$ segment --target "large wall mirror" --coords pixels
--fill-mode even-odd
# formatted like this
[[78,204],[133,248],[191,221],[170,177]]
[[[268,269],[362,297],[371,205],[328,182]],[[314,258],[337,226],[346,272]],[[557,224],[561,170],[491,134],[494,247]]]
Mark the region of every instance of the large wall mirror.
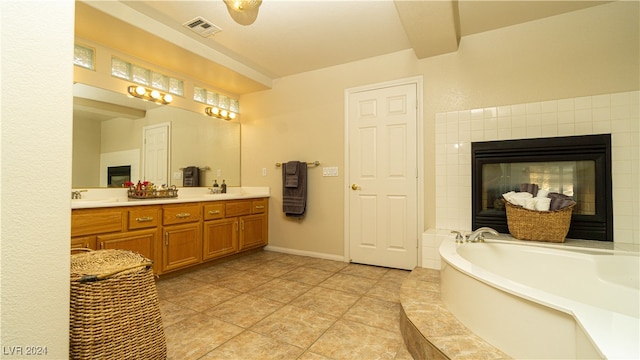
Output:
[[199,179],[199,186],[211,186],[216,179],[219,184],[224,180],[230,186],[240,186],[240,124],[210,117],[190,111],[166,105],[160,105],[99,88],[76,83],[74,89],[72,188],[119,187],[125,173],[129,170],[131,181],[145,180],[145,163],[162,157],[145,156],[144,131],[163,126],[168,128],[166,168],[167,185],[183,186],[183,168],[194,167],[200,168]]

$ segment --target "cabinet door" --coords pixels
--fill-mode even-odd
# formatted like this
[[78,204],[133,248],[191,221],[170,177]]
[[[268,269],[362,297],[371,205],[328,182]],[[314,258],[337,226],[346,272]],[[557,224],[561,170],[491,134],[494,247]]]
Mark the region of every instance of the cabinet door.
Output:
[[203,256],[204,260],[212,259],[226,255],[236,253],[238,250],[238,228],[239,226],[237,218],[230,218],[228,219],[216,220],[204,222],[203,251]]
[[267,217],[263,214],[253,215],[245,216],[240,218],[240,250],[242,250],[262,246],[267,244],[267,235],[268,231],[267,224]]
[[151,229],[149,230],[144,230],[105,235],[98,235],[96,238],[98,249],[118,249],[134,251],[151,260],[154,262],[154,272],[158,272],[157,258],[154,251],[155,249],[158,237],[158,229]]
[[195,224],[178,225],[174,226],[164,227],[164,242],[162,254],[162,272],[174,270],[201,262],[202,254],[201,223],[193,223]]
[[94,236],[85,236],[83,237],[79,237],[71,238],[71,249],[83,248],[95,250],[96,248],[96,237]]

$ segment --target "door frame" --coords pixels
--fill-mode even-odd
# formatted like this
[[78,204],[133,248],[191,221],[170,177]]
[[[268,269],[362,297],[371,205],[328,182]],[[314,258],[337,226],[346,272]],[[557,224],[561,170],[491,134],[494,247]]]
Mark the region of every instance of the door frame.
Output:
[[[416,108],[416,136],[417,185],[417,201],[416,222],[417,226],[416,233],[418,238],[416,239],[417,247],[417,262],[418,266],[422,266],[422,247],[421,236],[424,231],[424,124],[423,101],[423,76],[415,76],[406,78],[361,86],[346,89],[344,94],[345,98],[344,117],[344,147],[344,153],[345,175],[349,173],[350,166],[349,159],[349,120],[348,116],[350,95],[355,93],[411,84],[416,84],[416,97],[417,101]],[[344,262],[350,262],[350,222],[347,218],[350,213],[350,205],[349,196],[344,195],[344,211],[345,215],[344,228]],[[350,177],[346,175],[344,179],[344,190],[346,195],[350,190]]]
[[165,122],[161,123],[143,126],[142,131],[142,159],[141,174],[143,178],[146,176],[146,132],[152,129],[166,127],[167,129],[167,175],[167,185],[171,184],[171,147],[172,143],[171,138],[171,122]]

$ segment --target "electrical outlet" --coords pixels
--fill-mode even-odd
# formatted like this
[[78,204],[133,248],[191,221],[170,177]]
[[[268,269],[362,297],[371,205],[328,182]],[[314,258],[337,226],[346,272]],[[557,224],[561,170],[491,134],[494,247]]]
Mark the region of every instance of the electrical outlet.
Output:
[[217,177],[220,177],[221,175],[221,169],[217,169]]
[[178,172],[173,172],[173,179],[176,180],[180,180],[182,177],[182,172],[176,171]]
[[267,170],[266,168],[262,168],[262,174],[263,178],[265,176],[267,176]]

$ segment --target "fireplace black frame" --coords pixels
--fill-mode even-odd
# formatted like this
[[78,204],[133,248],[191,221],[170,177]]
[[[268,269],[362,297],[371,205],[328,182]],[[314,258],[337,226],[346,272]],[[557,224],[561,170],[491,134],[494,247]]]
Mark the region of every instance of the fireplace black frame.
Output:
[[505,211],[488,211],[482,209],[482,173],[483,165],[487,164],[521,162],[570,161],[591,160],[595,161],[596,195],[595,215],[572,214],[571,224],[567,238],[613,241],[613,218],[611,164],[611,135],[607,134],[600,135],[590,135],[480,142],[471,143],[472,161],[472,230],[485,226],[491,227],[502,233],[509,233]]
[[114,184],[114,179],[117,178],[124,181],[131,181],[131,165],[123,165],[121,166],[111,166],[107,167],[107,187],[121,187]]

